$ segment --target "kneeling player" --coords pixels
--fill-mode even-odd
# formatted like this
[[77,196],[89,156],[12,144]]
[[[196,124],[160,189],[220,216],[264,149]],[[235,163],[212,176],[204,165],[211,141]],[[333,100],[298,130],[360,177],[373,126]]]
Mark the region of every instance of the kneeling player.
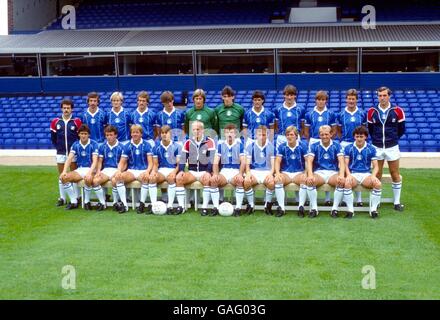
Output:
[[[184,212],[185,190],[185,185],[191,184],[196,181],[200,181],[203,186],[203,202],[201,216],[208,216],[208,207],[211,192],[210,183],[213,159],[215,155],[215,143],[213,139],[204,135],[204,124],[200,121],[197,120],[192,122],[191,127],[193,137],[187,140],[183,146],[181,160],[179,166],[179,173],[176,178],[176,193],[179,205],[176,210],[176,214],[180,214]],[[188,172],[184,172],[184,168],[188,162]]]
[[149,185],[150,199],[152,204],[157,201],[157,184],[161,184],[166,180],[168,184],[168,203],[167,214],[173,214],[173,205],[175,197],[176,181],[176,176],[179,170],[179,165],[181,149],[181,145],[179,143],[172,141],[171,131],[171,127],[165,124],[160,130],[161,141],[157,143],[153,151],[153,169],[150,175]]
[[[90,139],[90,130],[87,125],[81,125],[78,130],[79,140],[74,143],[70,151],[69,156],[64,166],[63,172],[61,173],[60,178],[64,186],[66,192],[69,196],[70,200],[70,204],[66,206],[66,210],[70,210],[78,208],[78,203],[72,183],[77,183],[83,179],[86,185],[84,189],[84,208],[91,211],[90,196],[93,184],[93,176],[97,165],[98,155],[98,143]],[[77,169],[67,174],[67,171],[76,157]]]
[[283,187],[293,182],[300,187],[299,198],[298,216],[304,217],[304,206],[307,196],[307,188],[305,184],[306,176],[304,172],[305,170],[305,164],[308,151],[307,143],[299,140],[299,132],[297,128],[293,126],[288,126],[285,131],[285,137],[287,138],[287,142],[281,143],[277,150],[275,162],[275,194],[279,205],[277,212],[276,217],[282,217],[285,213],[285,191]]
[[113,188],[113,206],[117,211],[119,207],[118,202],[118,195],[116,187],[116,182],[115,175],[121,158],[123,146],[119,142],[117,138],[118,134],[117,128],[109,124],[104,131],[106,142],[105,142],[99,146],[99,155],[96,174],[93,180],[94,190],[98,198],[99,202],[97,207],[97,211],[102,211],[105,209],[106,205],[104,190],[101,186],[111,180]]
[[221,140],[218,145],[216,154],[213,165],[213,174],[211,180],[211,196],[214,208],[212,211],[212,215],[218,214],[219,200],[219,188],[223,188],[227,183],[231,183],[236,189],[236,206],[234,212],[234,216],[240,216],[244,195],[243,185],[244,181],[243,175],[245,168],[246,161],[245,157],[244,146],[240,139],[237,138],[237,127],[233,124],[228,124],[223,131],[225,140]]
[[134,181],[137,180],[142,183],[142,186],[140,196],[140,203],[137,212],[141,215],[145,209],[145,203],[148,193],[149,175],[153,166],[153,158],[150,144],[145,140],[142,139],[142,127],[138,125],[132,125],[130,129],[132,140],[124,146],[121,158],[115,178],[117,182],[117,188],[119,196],[123,204],[119,209],[119,213],[123,214],[128,211],[128,206],[126,198],[126,189],[125,185]]
[[249,144],[246,150],[247,161],[246,166],[246,175],[244,185],[245,193],[248,201],[248,205],[246,209],[246,213],[251,214],[254,212],[254,194],[253,187],[258,184],[264,184],[266,188],[265,201],[265,213],[271,215],[272,215],[272,198],[275,185],[273,174],[274,174],[274,169],[275,153],[274,146],[267,138],[268,130],[266,126],[259,126],[256,130],[256,140]]
[[[370,215],[373,219],[378,217],[377,207],[380,202],[381,194],[381,182],[377,177],[379,169],[376,154],[376,149],[370,144],[366,142],[368,135],[367,127],[359,126],[352,132],[356,142],[345,147],[346,179],[344,194],[344,200],[347,204],[348,210],[346,218],[352,218],[354,213],[353,202],[353,195],[352,188],[355,188],[359,184],[368,189],[372,189],[370,196]],[[374,168],[370,174],[371,164]]]
[[338,207],[343,198],[345,181],[344,175],[345,171],[345,166],[343,150],[339,143],[331,139],[331,126],[325,125],[319,128],[320,141],[314,143],[310,145],[307,161],[307,176],[308,194],[310,201],[310,205],[311,209],[308,217],[313,218],[318,215],[317,200],[317,192],[316,188],[321,186],[326,183],[335,187],[334,196],[334,201],[331,213],[332,218],[338,218]]

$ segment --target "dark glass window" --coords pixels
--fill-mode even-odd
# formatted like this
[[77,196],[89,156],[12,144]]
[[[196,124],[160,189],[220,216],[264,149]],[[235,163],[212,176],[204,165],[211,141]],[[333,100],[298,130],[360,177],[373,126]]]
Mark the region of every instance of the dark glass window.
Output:
[[42,55],[42,70],[44,76],[92,76],[115,75],[114,54],[103,54],[95,53],[93,54],[50,54]]
[[0,55],[0,76],[8,77],[19,77],[34,76],[38,76],[38,70],[37,55]]
[[119,71],[121,75],[145,75],[168,74],[193,74],[192,52],[152,52],[148,53],[118,53]]

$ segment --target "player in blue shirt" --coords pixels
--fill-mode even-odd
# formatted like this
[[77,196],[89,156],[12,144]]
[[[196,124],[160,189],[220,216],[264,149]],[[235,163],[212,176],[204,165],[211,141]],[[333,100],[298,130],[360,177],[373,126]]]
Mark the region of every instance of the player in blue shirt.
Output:
[[[346,108],[340,112],[337,116],[338,131],[338,135],[340,139],[340,143],[343,148],[350,144],[354,143],[353,133],[354,129],[361,125],[367,125],[367,114],[362,110],[358,108],[357,104],[358,94],[356,89],[349,89],[346,94]],[[357,191],[357,206],[363,206],[362,199],[362,193]]]
[[[372,190],[370,194],[370,215],[373,219],[378,217],[377,209],[381,198],[381,183],[378,177],[379,169],[376,150],[373,145],[367,143],[368,131],[365,126],[358,126],[353,133],[355,140],[355,142],[347,146],[344,150],[346,169],[346,180],[344,194],[344,201],[346,202],[348,210],[345,218],[352,218],[354,214],[352,189],[360,184],[364,187]],[[373,166],[372,173],[371,170],[371,166]]]
[[128,206],[126,198],[126,189],[125,185],[134,181],[137,180],[142,183],[142,186],[140,196],[140,203],[137,212],[141,215],[145,209],[145,203],[148,193],[149,176],[153,166],[153,156],[150,144],[142,139],[142,127],[138,125],[132,125],[130,129],[132,140],[124,146],[122,154],[115,177],[117,184],[117,188],[119,196],[123,204],[118,212],[122,214],[128,211]]
[[157,202],[157,185],[167,181],[168,185],[168,203],[167,214],[174,214],[173,205],[175,197],[176,180],[176,176],[179,171],[179,164],[182,145],[172,140],[171,133],[171,126],[165,125],[161,127],[160,132],[161,140],[157,142],[153,151],[153,167],[149,181],[149,188],[151,203]]
[[185,114],[183,110],[176,109],[174,106],[174,97],[173,93],[169,91],[164,91],[160,98],[163,106],[163,110],[159,111],[156,117],[156,124],[157,136],[159,136],[161,127],[165,126],[169,126],[171,129],[171,134],[172,140],[177,142],[184,140],[185,136],[184,130],[185,118]]
[[223,132],[224,140],[220,140],[217,147],[217,151],[214,159],[213,168],[213,173],[211,179],[211,196],[213,203],[213,208],[212,215],[217,215],[220,198],[219,188],[223,188],[226,184],[230,183],[235,187],[236,205],[233,215],[236,216],[240,216],[244,197],[244,190],[243,186],[244,180],[243,175],[245,170],[246,162],[244,146],[240,139],[237,136],[237,127],[233,124],[229,124],[224,127]]
[[90,129],[91,133],[90,138],[91,139],[99,143],[104,142],[105,138],[104,129],[107,122],[106,115],[105,111],[104,111],[98,107],[100,102],[99,95],[95,92],[89,92],[87,100],[88,105],[88,109],[83,113],[82,118],[82,123],[87,124]]
[[294,126],[288,126],[285,132],[287,142],[282,143],[277,150],[275,162],[275,193],[279,206],[277,212],[276,217],[282,217],[285,213],[285,193],[284,186],[293,183],[300,186],[299,199],[298,216],[304,217],[304,206],[307,196],[307,188],[305,182],[306,178],[305,171],[306,159],[308,152],[307,142],[299,140],[300,136],[298,129]]
[[258,127],[263,126],[271,129],[272,135],[274,127],[275,116],[272,112],[264,108],[263,104],[264,104],[265,99],[264,95],[260,90],[255,90],[252,97],[253,106],[250,110],[246,111],[244,116],[243,123],[243,134],[247,141],[246,145],[252,141],[247,139],[256,139],[256,131]]
[[109,125],[104,130],[106,142],[100,145],[98,151],[98,162],[95,176],[93,180],[94,190],[99,200],[99,203],[97,207],[97,211],[103,211],[106,206],[105,195],[104,189],[100,186],[111,180],[113,187],[113,207],[115,210],[119,210],[118,197],[115,177],[122,153],[123,147],[117,139],[118,132],[116,127]]
[[300,137],[303,129],[305,114],[305,109],[297,105],[296,100],[297,94],[297,90],[295,86],[291,85],[286,85],[283,91],[284,97],[284,101],[282,105],[275,109],[274,113],[276,121],[275,122],[275,128],[278,134],[276,144],[277,149],[282,143],[287,142],[285,134],[286,129],[291,126],[295,126],[300,133]]
[[[316,93],[315,97],[316,105],[314,109],[306,113],[305,120],[304,136],[308,140],[310,145],[316,142],[320,141],[320,135],[319,130],[321,126],[326,125],[331,126],[332,130],[332,139],[336,136],[337,129],[336,116],[332,111],[327,109],[326,105],[328,100],[328,96],[327,92],[321,90]],[[329,192],[325,192],[325,205],[331,205],[330,194]]]
[[[79,141],[77,141],[73,144],[63,170],[60,176],[60,178],[64,185],[66,193],[69,195],[70,203],[66,208],[66,210],[70,210],[78,208],[78,203],[72,183],[77,183],[83,179],[86,185],[84,189],[84,208],[91,211],[90,196],[93,184],[93,180],[94,172],[96,168],[98,159],[98,143],[90,139],[90,130],[87,125],[81,125],[78,131]],[[77,169],[68,173],[67,170],[69,169],[72,162],[76,162],[77,165]]]
[[320,127],[319,131],[321,140],[310,145],[307,160],[307,183],[308,187],[307,191],[310,202],[310,208],[309,217],[314,218],[318,215],[317,200],[317,192],[316,188],[321,186],[326,183],[335,187],[334,196],[334,201],[331,213],[332,218],[338,217],[338,207],[343,198],[345,181],[344,175],[345,171],[345,166],[343,150],[339,143],[331,139],[331,126],[325,125]]
[[273,144],[268,139],[268,128],[265,126],[261,126],[256,129],[256,141],[251,142],[246,148],[246,155],[247,159],[246,166],[246,175],[244,185],[245,193],[248,201],[248,205],[246,209],[246,213],[251,214],[254,212],[254,192],[253,187],[258,184],[264,184],[266,188],[265,199],[265,213],[272,216],[272,198],[275,185],[273,174],[274,174],[275,148]]
[[149,95],[146,91],[142,91],[138,94],[137,101],[137,109],[131,113],[131,123],[136,124],[141,126],[143,130],[143,134],[142,138],[150,144],[153,149],[155,145],[154,139],[156,138],[155,126],[156,124],[156,115],[154,111],[149,109],[148,107],[150,99]]
[[128,143],[130,138],[130,131],[131,117],[128,111],[124,110],[122,106],[123,102],[123,97],[122,93],[118,92],[114,92],[111,96],[110,101],[111,99],[112,108],[107,115],[107,124],[115,126],[118,130],[118,141],[124,145]]

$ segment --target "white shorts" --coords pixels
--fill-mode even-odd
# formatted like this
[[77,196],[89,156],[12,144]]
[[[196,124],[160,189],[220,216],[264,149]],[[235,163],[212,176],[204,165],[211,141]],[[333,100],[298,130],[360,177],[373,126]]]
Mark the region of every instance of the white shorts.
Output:
[[251,170],[251,173],[256,179],[259,184],[263,184],[267,176],[270,175],[270,171],[262,170]]
[[206,173],[208,172],[204,171],[189,171],[187,172],[191,174],[197,179],[195,180],[200,181],[201,177]]
[[162,174],[166,179],[170,173],[175,169],[173,168],[159,168],[158,171],[158,173]]
[[80,167],[82,168],[78,168],[73,172],[77,172],[83,179],[85,177],[90,170],[90,167]]
[[304,172],[293,172],[295,173],[289,172],[281,172],[284,174],[288,175],[291,180],[292,180],[297,176],[303,173]]
[[56,156],[56,160],[57,164],[64,164],[67,160],[67,156],[65,155],[57,154]]
[[356,180],[359,184],[362,184],[365,179],[372,174],[368,173],[351,173],[351,174]]
[[401,155],[400,154],[400,150],[398,145],[395,146],[390,148],[379,148],[373,145],[376,150],[376,152],[377,160],[381,160],[394,161],[400,159]]
[[329,180],[333,175],[338,174],[338,171],[328,170],[318,170],[314,172],[314,173],[318,175],[324,179],[325,183],[328,183]]
[[116,168],[105,168],[100,172],[104,175],[111,179],[114,176],[118,169]]
[[138,180],[139,176],[146,171],[144,170],[140,170],[128,169],[127,172],[129,172],[133,174],[136,180]]
[[313,145],[312,144],[320,141],[320,139],[312,138],[310,138],[309,141],[309,145]]
[[222,170],[221,168],[220,174],[225,177],[228,183],[231,183],[232,179],[237,175],[239,174],[239,169],[227,168],[223,168]]

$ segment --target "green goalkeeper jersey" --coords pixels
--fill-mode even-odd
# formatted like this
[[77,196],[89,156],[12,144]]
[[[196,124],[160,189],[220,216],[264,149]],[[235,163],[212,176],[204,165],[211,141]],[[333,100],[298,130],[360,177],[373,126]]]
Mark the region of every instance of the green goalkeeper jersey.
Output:
[[196,120],[201,121],[204,125],[204,129],[212,129],[218,132],[218,121],[217,116],[214,110],[205,105],[202,109],[197,109],[194,107],[190,108],[186,113],[185,118],[185,132],[191,136],[190,127],[191,123]]
[[223,104],[218,105],[215,110],[219,123],[219,130],[218,134],[223,138],[223,130],[226,125],[230,124],[234,124],[239,132],[242,130],[242,125],[244,114],[244,110],[242,106],[234,102],[233,105],[228,107]]

